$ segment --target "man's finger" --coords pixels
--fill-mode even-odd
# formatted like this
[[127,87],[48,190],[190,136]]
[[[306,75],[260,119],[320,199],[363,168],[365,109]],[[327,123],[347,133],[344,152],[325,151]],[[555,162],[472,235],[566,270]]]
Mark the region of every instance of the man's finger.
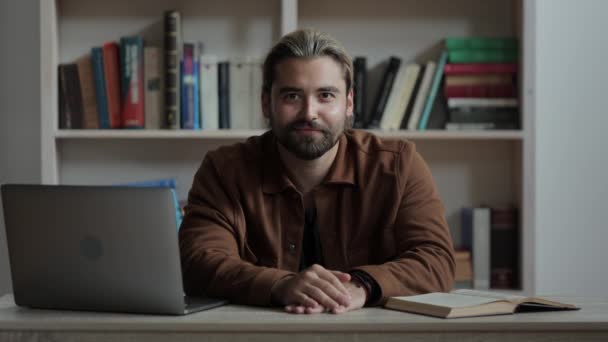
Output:
[[323,270],[319,270],[317,273],[320,279],[322,279],[328,282],[334,286],[337,290],[341,292],[347,296],[349,296],[349,292],[348,291],[341,280],[338,275],[337,276],[334,272],[324,269]]
[[[319,279],[311,282],[311,286],[312,285],[318,288],[339,305],[343,305],[346,306],[350,305],[351,298],[350,293],[346,289],[346,293],[336,288],[333,283],[331,283],[323,279]],[[324,305],[320,302],[319,304]]]
[[333,274],[343,283],[351,281],[351,277],[352,279],[351,274],[338,271],[329,271]]
[[[314,300],[322,306],[327,308],[332,309],[340,305],[337,301],[335,301],[332,297],[327,294],[332,291],[327,288],[332,286],[328,283],[321,280],[320,281],[323,284],[310,284],[303,289],[303,292],[309,297]],[[332,295],[338,297],[340,296],[338,292],[334,289]],[[318,287],[323,285],[325,288]],[[311,306],[310,304],[305,306]]]

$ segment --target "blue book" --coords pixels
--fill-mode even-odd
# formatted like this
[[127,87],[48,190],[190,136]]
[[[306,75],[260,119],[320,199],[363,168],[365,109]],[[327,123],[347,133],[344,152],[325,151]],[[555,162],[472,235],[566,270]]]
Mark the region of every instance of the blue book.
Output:
[[194,70],[193,89],[193,107],[194,125],[194,129],[201,129],[201,122],[200,103],[200,99],[199,68],[200,64],[199,63],[198,58],[195,58],[193,65]]
[[108,101],[106,91],[106,86],[103,61],[103,51],[101,47],[94,47],[91,51],[92,64],[95,89],[97,100],[97,105],[99,121],[99,129],[110,129],[110,124],[108,106]]
[[178,202],[176,192],[176,183],[175,179],[169,178],[171,179],[164,179],[144,181],[126,183],[124,184],[118,184],[119,186],[142,187],[151,187],[170,188],[172,192],[173,196],[175,209],[176,213],[176,219],[177,229],[179,230],[183,218],[182,215],[181,209]]
[[442,53],[438,62],[434,77],[429,94],[424,107],[420,120],[418,128],[420,130],[425,130],[427,126],[432,108],[435,102],[436,97],[439,90],[442,78],[445,65],[448,59],[448,52],[444,50]]

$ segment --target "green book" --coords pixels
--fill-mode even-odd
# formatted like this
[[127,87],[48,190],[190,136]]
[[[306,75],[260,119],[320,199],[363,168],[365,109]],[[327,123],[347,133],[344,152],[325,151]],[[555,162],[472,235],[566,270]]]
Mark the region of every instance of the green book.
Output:
[[453,37],[449,38],[446,38],[445,43],[446,48],[450,50],[453,49],[518,49],[518,42],[517,38],[513,37],[498,37],[494,38],[484,37]]
[[499,49],[453,49],[448,51],[449,59],[450,63],[500,63],[517,62],[518,58],[518,50],[514,49],[505,50]]

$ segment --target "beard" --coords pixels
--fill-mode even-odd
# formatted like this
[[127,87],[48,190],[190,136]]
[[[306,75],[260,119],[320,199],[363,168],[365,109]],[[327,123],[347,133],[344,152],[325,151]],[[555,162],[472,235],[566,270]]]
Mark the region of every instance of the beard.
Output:
[[[298,120],[290,123],[283,127],[278,126],[273,119],[274,115],[270,114],[270,125],[272,130],[280,144],[297,157],[304,160],[313,160],[319,158],[337,144],[339,138],[344,131],[352,126],[352,118],[345,115],[345,119],[334,127],[330,127],[316,121]],[[316,130],[320,133],[320,137],[316,134],[308,136],[298,134],[297,129],[312,129]]]

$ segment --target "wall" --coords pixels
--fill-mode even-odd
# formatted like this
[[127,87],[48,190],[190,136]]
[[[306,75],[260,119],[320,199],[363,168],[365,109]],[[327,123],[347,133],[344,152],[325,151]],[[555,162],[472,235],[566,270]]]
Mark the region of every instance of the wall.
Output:
[[608,112],[606,104],[608,71],[608,50],[605,33],[608,28],[604,17],[608,10],[608,1],[598,0],[573,1],[569,0],[538,0],[536,4],[536,95],[535,159],[536,169],[536,251],[536,292],[540,294],[565,294],[605,296],[605,290],[608,285],[608,274],[605,263],[608,258],[608,207],[606,203],[608,196],[608,154],[604,138],[608,123]]
[[[39,52],[39,2],[34,0],[24,1],[0,1],[0,183],[17,182],[40,182],[40,127]],[[10,276],[3,216],[0,210],[0,295],[10,291]]]

